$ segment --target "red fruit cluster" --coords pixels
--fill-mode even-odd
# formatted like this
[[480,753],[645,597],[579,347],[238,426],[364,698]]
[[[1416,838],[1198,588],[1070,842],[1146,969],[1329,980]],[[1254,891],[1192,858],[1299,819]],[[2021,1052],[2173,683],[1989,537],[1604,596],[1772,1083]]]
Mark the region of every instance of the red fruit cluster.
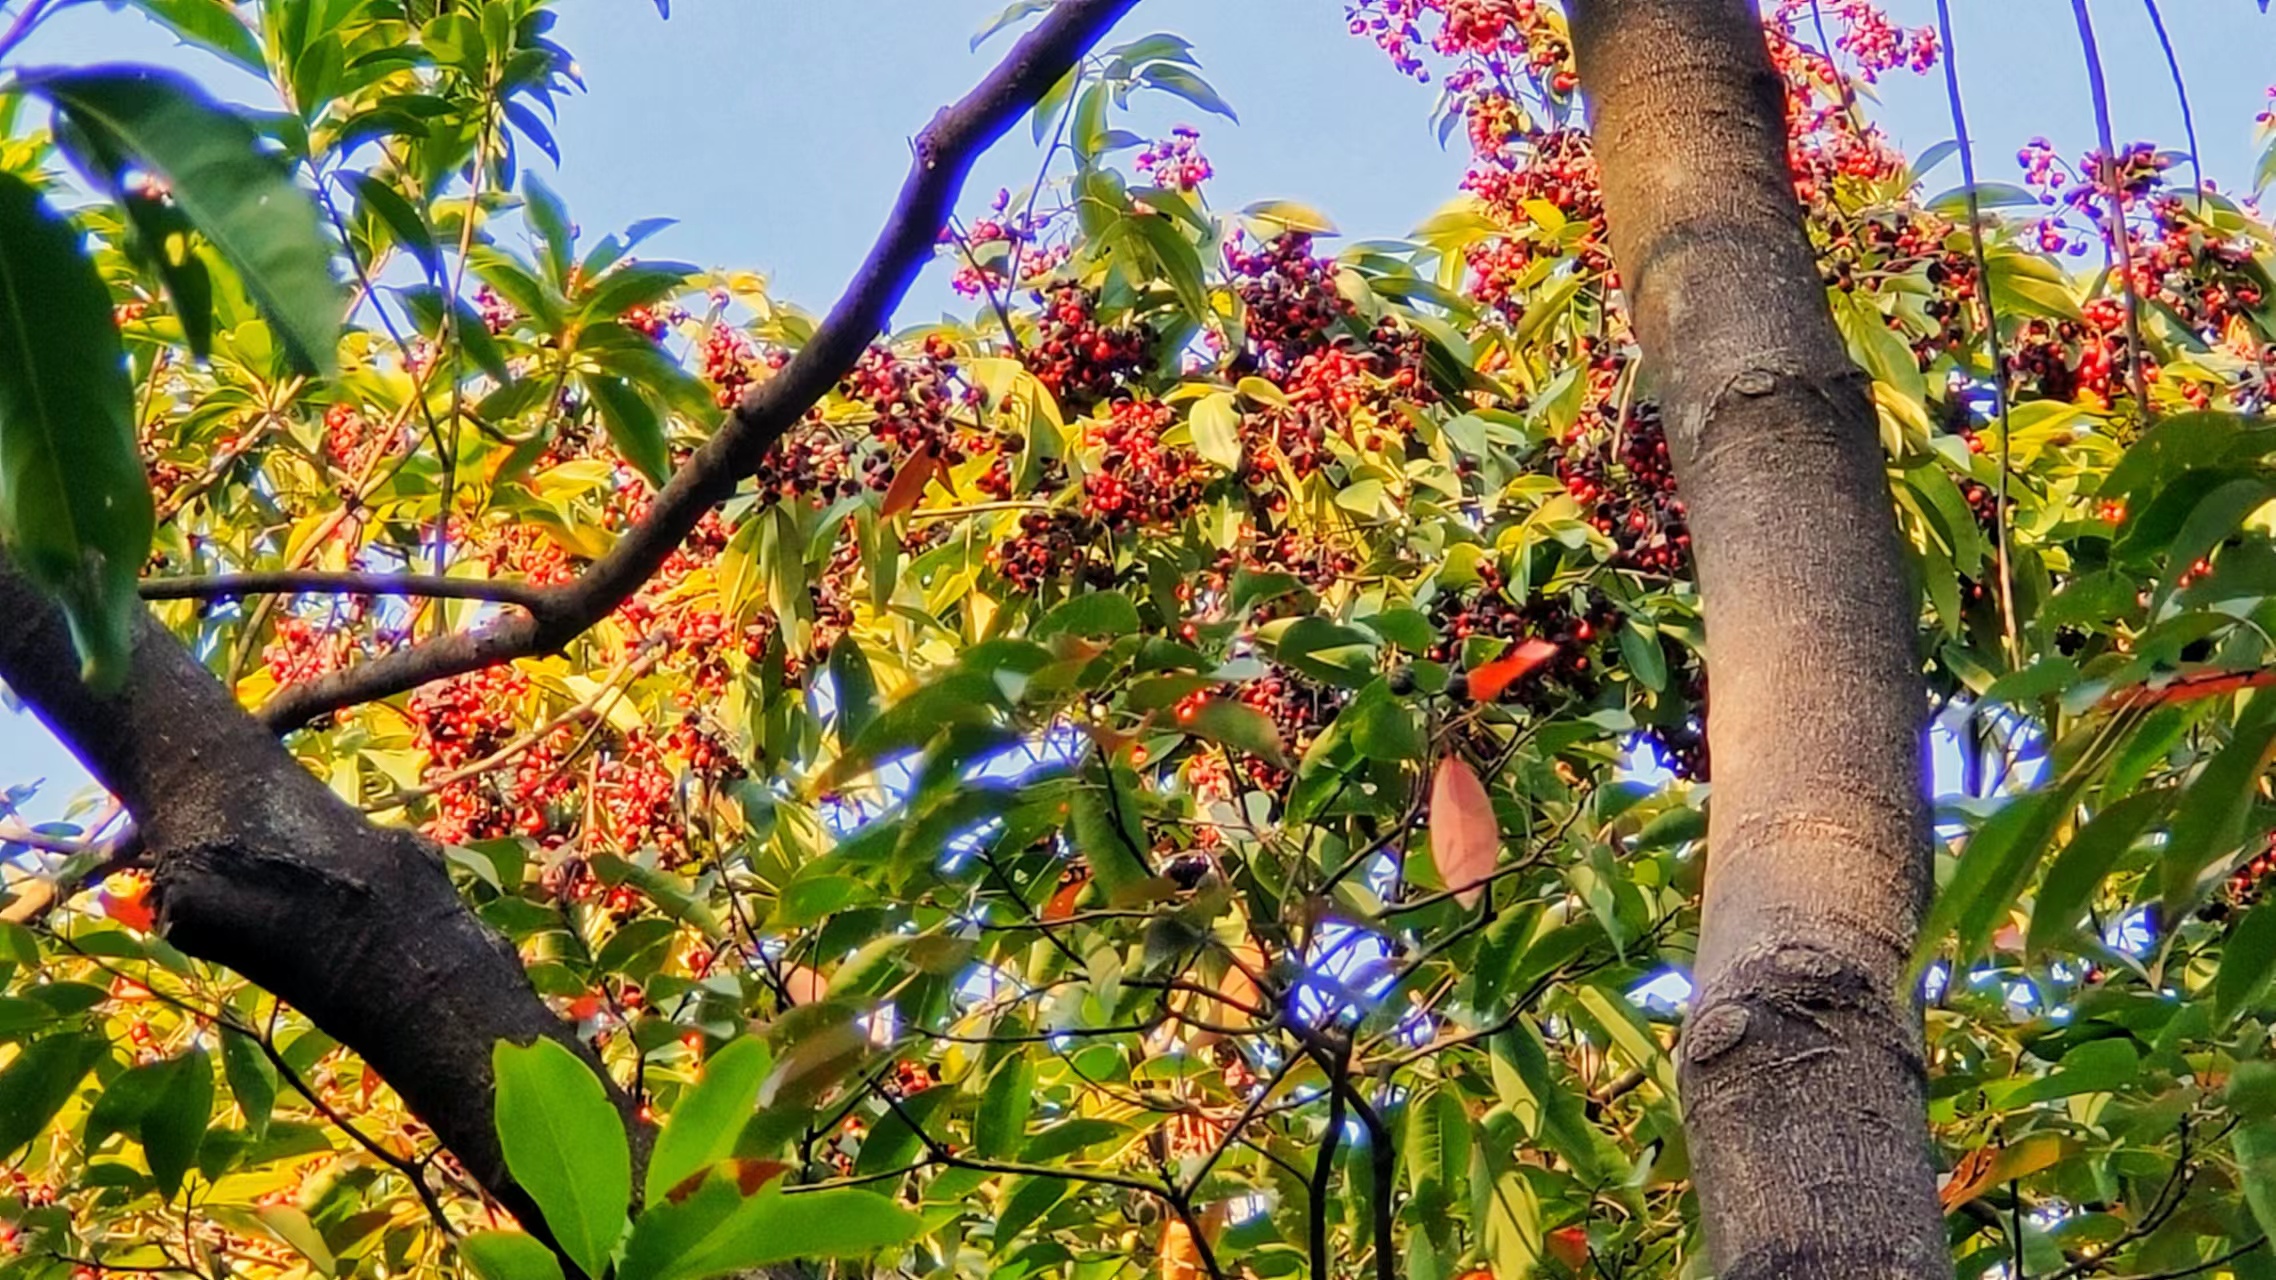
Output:
[[1080,285],[1065,282],[1035,297],[1040,307],[1033,343],[1021,351],[1025,365],[1068,411],[1082,412],[1138,381],[1152,359],[1152,334],[1145,326],[1132,323],[1102,324],[1097,316],[1098,294]]
[[[1298,477],[1311,475],[1332,459],[1329,437],[1338,437],[1351,447],[1381,452],[1410,433],[1409,421],[1399,406],[1431,403],[1437,396],[1424,375],[1424,339],[1386,319],[1361,342],[1343,338],[1303,353],[1280,381],[1286,404],[1262,408],[1245,416],[1242,424],[1249,482],[1258,491],[1277,489],[1270,472],[1282,461]],[[1360,420],[1371,424],[1364,433],[1354,430]]]
[[[1274,664],[1265,676],[1238,684],[1233,695],[1242,703],[1258,711],[1271,720],[1290,756],[1301,757],[1325,725],[1332,721],[1351,697],[1347,691],[1316,681],[1291,668]],[[1293,780],[1293,774],[1255,757],[1243,756],[1237,764],[1254,786],[1267,791],[1279,791]]]
[[[1033,593],[1079,567],[1091,563],[1091,547],[1104,535],[1095,522],[1076,512],[1056,509],[1021,513],[1016,535],[999,541],[986,552],[990,564],[1017,591]],[[1097,566],[1109,583],[1113,579],[1112,567],[1101,562]]]
[[1114,531],[1175,525],[1200,505],[1210,477],[1199,457],[1191,449],[1163,444],[1162,433],[1176,422],[1176,412],[1169,406],[1150,401],[1122,400],[1110,405],[1107,418],[1086,423],[1086,441],[1105,450],[1097,468],[1084,475],[1082,513]]
[[1594,590],[1576,597],[1568,593],[1529,598],[1522,605],[1508,599],[1500,573],[1487,565],[1481,571],[1481,586],[1473,592],[1440,596],[1429,611],[1440,640],[1425,656],[1444,665],[1459,665],[1468,640],[1479,637],[1511,641],[1544,640],[1555,646],[1556,653],[1541,666],[1507,688],[1502,699],[1541,712],[1570,697],[1589,698],[1598,690],[1603,646],[1618,624],[1618,610],[1609,598]]
[[1603,405],[1593,422],[1585,419],[1566,433],[1556,457],[1555,471],[1591,526],[1614,542],[1613,565],[1656,575],[1679,576],[1689,571],[1691,542],[1684,503],[1679,497],[1658,406],[1640,401],[1630,405],[1623,421],[1618,405]]

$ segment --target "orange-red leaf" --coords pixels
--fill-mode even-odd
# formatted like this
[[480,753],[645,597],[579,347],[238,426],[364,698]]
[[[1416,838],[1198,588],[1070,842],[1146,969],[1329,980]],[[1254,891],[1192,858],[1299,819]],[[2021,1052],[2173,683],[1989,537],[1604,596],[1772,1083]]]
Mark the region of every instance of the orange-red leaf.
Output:
[[906,460],[891,482],[885,494],[880,517],[889,521],[915,508],[938,467],[937,460],[928,445]]
[[1578,1226],[1569,1226],[1549,1232],[1546,1243],[1549,1254],[1567,1268],[1577,1273],[1586,1267],[1589,1257],[1589,1242],[1585,1228]]
[[1078,900],[1092,878],[1089,871],[1085,869],[1069,875],[1054,893],[1042,913],[1041,919],[1046,923],[1066,920],[1074,914]]
[[1456,900],[1466,907],[1476,904],[1483,891],[1482,881],[1493,872],[1500,855],[1500,836],[1491,798],[1475,771],[1457,755],[1444,756],[1435,772],[1431,789],[1429,834],[1433,863],[1443,882],[1455,892]]
[[1495,700],[1512,684],[1537,670],[1558,655],[1558,645],[1535,636],[1521,642],[1509,653],[1471,671],[1468,676],[1468,689],[1471,699],[1488,702]]

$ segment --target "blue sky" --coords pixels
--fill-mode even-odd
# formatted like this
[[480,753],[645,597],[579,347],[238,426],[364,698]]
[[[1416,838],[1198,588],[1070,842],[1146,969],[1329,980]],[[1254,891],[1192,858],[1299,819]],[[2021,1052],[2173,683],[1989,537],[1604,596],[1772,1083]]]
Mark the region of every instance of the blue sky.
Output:
[[[766,272],[778,296],[820,311],[866,250],[905,171],[908,136],[987,69],[1007,38],[970,52],[968,42],[1000,0],[677,0],[666,22],[648,0],[566,0],[557,36],[576,54],[592,92],[562,105],[563,171],[543,171],[591,235],[653,215],[681,219],[648,247],[651,254]],[[1209,77],[1242,115],[1239,127],[1175,103],[1141,114],[1140,127],[1198,124],[1217,171],[1210,195],[1223,208],[1267,198],[1296,199],[1325,211],[1353,238],[1402,235],[1454,193],[1462,157],[1439,149],[1426,122],[1435,91],[1397,76],[1372,46],[1345,33],[1339,0],[1143,0],[1119,35],[1171,30],[1192,39]],[[2091,144],[2093,129],[2068,0],[1955,0],[1959,54],[1984,178],[2013,180],[2015,147],[2041,133],[2072,154]],[[2276,15],[2262,16],[2253,0],[2162,0],[2190,85],[2209,174],[2232,189],[2251,174],[2251,123],[2276,72]],[[130,13],[83,5],[60,14],[17,55],[22,64],[133,60],[185,66],[226,98],[258,102],[262,87],[214,60],[185,56],[164,33]],[[2096,6],[2121,141],[2148,137],[2178,147],[2182,135],[2171,82],[2138,0],[2103,0]],[[0,787],[45,775],[52,781],[30,812],[54,817],[84,778],[33,721],[0,710]],[[1886,80],[1879,114],[1910,153],[1951,136],[1941,76]],[[976,193],[1027,183],[1037,156],[1017,130],[975,176]],[[937,271],[902,310],[901,323],[923,320],[954,301]],[[1891,13],[1905,23],[1933,22],[1933,0],[1893,0]],[[1948,165],[1929,185],[1957,185],[1957,165]]]

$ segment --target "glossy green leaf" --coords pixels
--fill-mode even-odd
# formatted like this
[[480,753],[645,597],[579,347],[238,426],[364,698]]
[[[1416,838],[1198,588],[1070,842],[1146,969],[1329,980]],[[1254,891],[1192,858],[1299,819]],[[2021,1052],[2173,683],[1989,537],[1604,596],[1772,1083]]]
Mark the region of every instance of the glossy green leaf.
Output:
[[2160,888],[2166,911],[2179,914],[2196,900],[2201,873],[2237,850],[2245,838],[2247,820],[2262,771],[2276,746],[2276,691],[2262,689],[2241,712],[2232,737],[2175,803],[2176,816],[2160,867]]
[[28,1044],[5,1068],[0,1068],[0,1159],[8,1159],[39,1135],[72,1096],[88,1072],[108,1052],[104,1037],[91,1033],[65,1033],[46,1037]]
[[460,1254],[481,1280],[563,1280],[563,1271],[554,1253],[532,1236],[520,1232],[484,1231],[469,1235],[459,1243]]
[[581,380],[593,397],[612,443],[652,485],[660,486],[668,481],[671,471],[670,449],[663,430],[662,418],[644,396],[628,382],[620,378],[589,375]]
[[124,681],[138,621],[143,615],[135,584],[151,545],[154,511],[136,444],[125,358],[111,315],[109,295],[80,246],[80,236],[46,207],[31,186],[0,172],[0,542],[29,577],[58,598],[64,609],[88,680],[101,689],[115,689]]
[[2087,911],[2097,890],[2113,868],[2153,822],[2162,816],[2173,799],[2171,791],[2159,790],[2129,795],[2095,815],[2066,845],[2050,865],[2034,901],[2027,945],[2033,953],[2042,953],[2070,938]]
[[702,1077],[696,1086],[683,1095],[666,1120],[651,1155],[645,1183],[645,1202],[653,1204],[661,1200],[664,1193],[701,1169],[732,1154],[737,1136],[756,1108],[759,1091],[774,1063],[763,1041],[744,1036],[715,1053],[704,1063]]
[[344,306],[342,292],[331,271],[333,247],[307,194],[295,185],[285,167],[261,151],[253,129],[183,77],[150,68],[95,68],[25,73],[19,83],[53,102],[72,122],[166,182],[176,204],[238,274],[298,366],[307,373],[328,374],[333,367]]
[[643,1214],[628,1245],[621,1280],[703,1280],[782,1262],[861,1257],[908,1243],[922,1233],[924,1220],[885,1197],[853,1188],[791,1194],[773,1183],[751,1197],[739,1197],[732,1183],[715,1177],[682,1203],[656,1206]]
[[140,1134],[147,1159],[162,1196],[170,1200],[176,1194],[205,1137],[212,1112],[214,1086],[210,1058],[203,1049],[194,1049],[165,1064],[164,1084],[141,1119]]
[[571,1259],[590,1276],[598,1276],[624,1230],[631,1189],[629,1150],[622,1122],[601,1081],[585,1063],[554,1040],[540,1039],[523,1048],[501,1040],[494,1050],[493,1064],[497,1082],[496,1122],[507,1167],[544,1214],[546,1224]]
[[976,1153],[982,1158],[1002,1159],[1018,1151],[1024,1139],[1028,1120],[1033,1108],[1037,1076],[1034,1064],[1024,1056],[1014,1055],[999,1064],[987,1082],[975,1124],[974,1145]]

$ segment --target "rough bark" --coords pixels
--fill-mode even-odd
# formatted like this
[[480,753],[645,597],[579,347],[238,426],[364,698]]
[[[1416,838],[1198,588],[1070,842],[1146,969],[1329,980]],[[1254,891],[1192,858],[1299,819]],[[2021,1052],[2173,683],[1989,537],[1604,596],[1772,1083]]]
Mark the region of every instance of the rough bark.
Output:
[[599,1067],[596,1058],[535,994],[512,946],[484,925],[459,898],[436,848],[415,833],[373,825],[306,770],[168,632],[144,618],[126,691],[116,698],[100,698],[84,687],[62,615],[0,556],[0,677],[132,813],[153,863],[159,930],[181,951],[235,970],[304,1014],[325,1033],[360,1052],[476,1178],[526,1223],[538,1220],[504,1168],[494,1125],[489,1061],[495,1040],[557,1039]]
[[1678,480],[1689,509],[1706,621],[1713,781],[1708,872],[1693,1012],[1679,1052],[1688,1133],[1714,1271],[1726,1280],[1946,1276],[1952,1272],[1928,1152],[1921,1015],[1903,980],[1932,877],[1921,757],[1926,701],[1914,648],[1915,621],[1866,376],[1851,362],[1835,327],[1788,171],[1782,95],[1755,12],[1744,0],[1580,0],[1573,6],[1575,47],[1592,109],[1616,263],[1666,419]]
[[[299,765],[275,737],[318,716],[469,671],[561,648],[640,589],[707,510],[729,497],[785,431],[838,382],[884,325],[933,250],[973,161],[1063,78],[1136,0],[1062,0],[966,97],[942,111],[915,140],[912,169],[874,249],[830,314],[786,369],[753,390],[659,496],[647,517],[577,582],[556,588],[516,588],[509,598],[522,611],[479,631],[449,635],[285,692],[256,719],[157,621],[143,617],[125,692],[104,698],[85,688],[62,616],[0,553],[0,678],[133,815],[153,863],[159,930],[184,953],[231,968],[288,1003],[372,1064],[478,1181],[537,1235],[544,1224],[503,1164],[494,1124],[491,1054],[495,1042],[555,1038],[598,1067],[598,1059],[536,995],[511,945],[480,921],[457,895],[435,846],[412,832],[373,825]],[[261,576],[150,592],[154,596],[220,594],[300,585]],[[617,1090],[640,1161],[647,1144],[632,1101]]]

